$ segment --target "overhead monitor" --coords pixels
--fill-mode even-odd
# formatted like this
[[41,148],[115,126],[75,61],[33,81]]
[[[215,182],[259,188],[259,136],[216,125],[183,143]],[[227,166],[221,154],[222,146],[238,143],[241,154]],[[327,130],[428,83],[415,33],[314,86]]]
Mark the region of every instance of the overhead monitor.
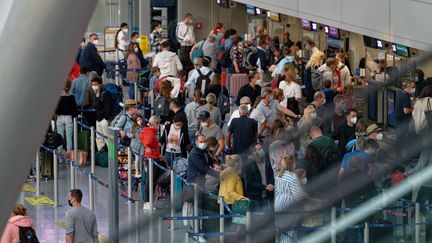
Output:
[[383,49],[383,45],[382,40],[378,40],[377,38],[376,42],[377,44],[376,45],[378,49]]
[[268,18],[273,21],[276,22],[281,22],[280,14],[278,13],[273,12],[269,11],[267,13]]
[[329,32],[329,28],[330,27],[326,26],[323,28],[325,29],[325,33],[328,34]]
[[262,11],[261,9],[256,7],[255,10],[255,14],[257,15],[261,15]]
[[340,38],[339,29],[334,27],[329,26],[328,29],[328,36],[331,38],[339,39]]
[[246,9],[248,14],[253,15],[257,14],[256,13],[255,8],[253,5],[246,5]]
[[363,36],[364,41],[364,45],[367,47],[373,48],[377,48],[377,44],[376,39],[371,37],[365,36]]
[[396,52],[396,45],[394,44],[392,44],[392,50],[395,54]]
[[303,19],[301,19],[301,26],[303,30],[306,30],[311,31],[312,29],[311,22],[307,20]]
[[396,50],[395,54],[399,56],[405,57],[409,58],[410,56],[409,48],[406,46],[398,44],[396,44]]
[[229,0],[217,0],[218,5],[223,6],[221,7],[229,8]]
[[312,29],[311,27],[312,31],[316,31],[315,32],[318,30],[318,26],[317,23],[313,22],[311,23]]

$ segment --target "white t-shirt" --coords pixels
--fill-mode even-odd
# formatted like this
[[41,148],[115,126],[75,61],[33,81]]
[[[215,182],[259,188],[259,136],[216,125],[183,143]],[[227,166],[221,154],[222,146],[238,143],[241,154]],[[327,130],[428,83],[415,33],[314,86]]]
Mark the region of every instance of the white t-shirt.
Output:
[[170,129],[167,140],[166,150],[165,150],[166,152],[175,153],[181,153],[180,143],[181,139],[181,129],[177,130],[172,126]]
[[[258,131],[260,131],[261,125],[265,122],[265,118],[263,114],[259,110],[255,109],[253,109],[249,117],[250,118],[256,120],[258,124]],[[232,114],[228,123],[228,127],[230,126],[231,122],[234,118],[238,118],[240,117],[239,110],[235,110]]]
[[300,99],[302,98],[301,89],[300,85],[295,82],[290,82],[288,85],[286,81],[282,81],[279,85],[279,88],[283,90],[284,96],[286,98],[293,98]]

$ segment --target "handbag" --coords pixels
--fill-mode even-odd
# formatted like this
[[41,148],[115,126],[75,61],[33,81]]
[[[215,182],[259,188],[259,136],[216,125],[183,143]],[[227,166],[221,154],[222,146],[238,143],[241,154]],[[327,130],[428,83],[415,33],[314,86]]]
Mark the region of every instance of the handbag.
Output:
[[119,144],[126,147],[129,147],[131,143],[131,138],[130,138],[126,135],[124,136],[120,139],[120,140]]
[[[235,214],[244,214],[248,211],[250,211],[250,201],[245,199],[241,199],[236,201],[235,201],[233,205],[232,206],[232,212]],[[232,222],[236,224],[241,224],[245,225],[246,223],[246,219],[243,215],[243,217],[233,217]]]
[[43,144],[51,149],[56,149],[60,146],[63,145],[63,139],[61,135],[59,133],[55,132],[49,132],[45,137],[45,139]]

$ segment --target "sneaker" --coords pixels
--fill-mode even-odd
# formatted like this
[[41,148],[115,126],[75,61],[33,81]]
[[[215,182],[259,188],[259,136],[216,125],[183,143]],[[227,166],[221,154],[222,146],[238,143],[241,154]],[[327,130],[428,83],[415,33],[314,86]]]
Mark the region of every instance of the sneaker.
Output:
[[198,241],[201,243],[202,242],[206,242],[206,240],[201,236],[199,236]]

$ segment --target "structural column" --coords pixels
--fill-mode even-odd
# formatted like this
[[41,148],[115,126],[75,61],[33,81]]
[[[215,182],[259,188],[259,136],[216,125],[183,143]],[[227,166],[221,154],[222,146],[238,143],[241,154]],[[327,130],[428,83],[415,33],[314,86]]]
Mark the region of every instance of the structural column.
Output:
[[120,24],[123,23],[129,23],[130,19],[129,17],[130,13],[129,6],[129,0],[117,0],[119,1],[120,19]]
[[139,33],[142,35],[149,35],[151,31],[151,0],[139,0]]

